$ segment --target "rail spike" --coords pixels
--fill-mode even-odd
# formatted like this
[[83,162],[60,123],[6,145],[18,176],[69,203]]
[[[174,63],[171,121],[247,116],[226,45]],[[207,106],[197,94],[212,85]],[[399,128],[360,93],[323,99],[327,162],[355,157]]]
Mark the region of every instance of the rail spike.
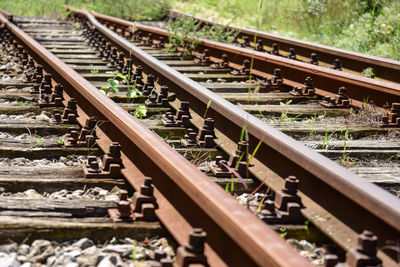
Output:
[[285,186],[281,191],[277,191],[273,202],[267,199],[264,203],[264,209],[260,211],[259,217],[266,222],[270,224],[291,223],[303,223],[304,221],[301,211],[304,207],[301,198],[297,193],[299,181],[295,176],[290,176],[285,179]]
[[49,121],[50,123],[61,124],[77,124],[77,120],[76,120],[78,116],[77,111],[77,103],[75,99],[76,98],[71,98],[68,102],[67,107],[65,107],[63,112],[61,115],[61,112],[57,109],[53,111],[53,116]]
[[152,184],[152,178],[146,177],[144,180],[144,184],[140,187],[140,192],[135,192],[130,202],[128,199],[128,192],[125,190],[120,190],[118,204],[117,208],[108,209],[108,213],[111,218],[114,222],[130,222],[134,220],[139,221],[153,221],[157,219],[155,214],[155,210],[158,209],[158,205],[153,193],[154,191],[154,187]]
[[238,141],[238,145],[236,150],[232,152],[228,161],[223,160],[222,156],[217,156],[215,161],[210,163],[210,168],[214,176],[219,177],[231,177],[237,169],[237,171],[241,177],[246,178],[248,177],[248,166],[249,168],[248,159],[248,141]]
[[224,54],[222,54],[221,59],[222,60],[217,63],[214,63],[210,65],[210,67],[216,69],[220,69],[229,68],[229,64],[228,55]]
[[176,266],[181,266],[186,267],[197,264],[207,267],[209,266],[207,258],[204,254],[204,246],[205,240],[207,236],[206,232],[199,228],[194,228],[189,234],[189,242],[187,245],[181,246],[177,249],[176,261],[175,262]]
[[346,261],[343,263],[339,263],[338,256],[330,254],[325,256],[325,267],[358,267],[363,266],[378,267],[382,266],[382,261],[376,256],[377,250],[378,239],[376,235],[370,231],[365,230],[358,236],[358,243],[357,247],[349,250],[346,255]]
[[190,114],[189,106],[189,102],[185,101],[182,101],[180,107],[177,111],[175,116],[170,112],[166,112],[162,119],[164,126],[169,127],[189,127],[190,125],[190,119],[192,118]]
[[122,162],[121,155],[121,145],[117,142],[113,142],[109,148],[109,152],[103,156],[102,166],[99,167],[98,159],[94,156],[88,156],[88,164],[84,165],[83,168],[84,174],[86,178],[102,178],[106,177],[111,178],[119,178],[123,177],[121,170],[124,166]]
[[315,94],[315,90],[312,79],[311,77],[307,77],[304,82],[303,86],[299,87],[294,87],[292,91],[288,92],[292,95],[295,96],[314,96]]
[[168,91],[168,87],[164,85],[160,87],[160,93],[157,93],[153,91],[153,93],[149,95],[147,100],[145,101],[145,105],[149,107],[167,107],[169,106]]
[[86,121],[85,125],[81,130],[79,134],[74,128],[70,131],[68,131],[68,133],[64,142],[64,146],[67,147],[85,147],[90,148],[94,146],[97,138],[95,128],[97,124],[97,122],[93,117],[89,117]]
[[393,128],[394,127],[399,128],[400,126],[400,103],[392,103],[392,105],[386,116],[382,117],[382,119],[380,123],[380,127],[385,128],[389,128],[389,127]]
[[326,96],[320,104],[325,107],[332,108],[345,108],[349,107],[351,101],[347,94],[347,89],[344,87],[340,87],[338,93],[333,97]]
[[204,49],[202,54],[196,56],[195,60],[194,60],[195,62],[200,64],[203,65],[209,65],[211,61],[210,62],[209,49]]
[[274,73],[271,78],[264,77],[262,80],[259,80],[260,85],[266,86],[265,87],[269,90],[282,90],[283,80],[281,69],[277,68],[275,70],[274,68]]

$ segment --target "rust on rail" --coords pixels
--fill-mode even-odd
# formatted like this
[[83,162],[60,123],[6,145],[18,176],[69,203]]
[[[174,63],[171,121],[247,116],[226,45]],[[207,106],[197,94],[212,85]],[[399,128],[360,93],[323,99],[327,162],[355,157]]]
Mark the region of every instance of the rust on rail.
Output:
[[[97,130],[98,144],[103,150],[109,147],[111,142],[116,140],[122,145],[121,156],[125,167],[122,172],[126,178],[138,192],[143,183],[145,175],[153,177],[156,190],[155,194],[159,208],[155,213],[180,244],[186,244],[187,230],[195,226],[204,228],[208,234],[206,252],[209,263],[213,266],[250,266],[254,265],[265,266],[310,266],[310,263],[296,252],[276,233],[264,223],[253,216],[233,199],[228,197],[221,188],[210,180],[193,165],[188,162],[143,125],[77,73],[10,22],[1,14],[0,20],[46,70],[52,73],[53,77],[64,85],[65,101],[72,97],[79,100],[78,115],[81,124],[91,115],[104,122]],[[89,14],[82,12],[98,29],[104,27]],[[130,46],[124,48],[130,50]],[[133,47],[133,53],[137,52]]]
[[[269,126],[213,93],[145,53],[105,27],[97,27],[105,35],[128,54],[131,49],[137,64],[141,64],[150,73],[158,77],[162,83],[174,88],[179,99],[192,103],[190,108],[198,114],[204,114],[208,103],[211,98],[212,102],[206,114],[215,119],[215,128],[232,140],[239,140],[243,125],[246,125],[249,135],[249,151],[254,150],[260,140],[263,140],[255,158],[282,177],[294,175],[300,179],[300,190],[305,194],[358,232],[364,229],[370,229],[376,233],[382,241],[393,239],[400,234],[400,205],[393,205],[393,203],[399,203],[399,199],[377,186],[364,181],[360,177],[323,156],[315,152],[275,129]],[[131,22],[91,12],[100,20],[118,24],[132,29],[133,23]],[[298,65],[287,60],[271,56],[265,57],[257,53],[261,62],[269,63],[273,60],[294,64],[296,68],[307,67],[307,64]],[[222,48],[217,42],[203,42],[224,49],[239,52],[239,56],[235,54],[231,57],[239,57],[243,54],[257,52],[249,52],[243,49],[222,45]],[[314,67],[317,73],[323,73],[336,79],[346,80],[342,73],[333,74],[318,67]],[[142,30],[150,28],[152,33],[167,34],[165,31],[146,26],[136,25]],[[353,75],[354,82],[363,82]],[[372,86],[365,81],[365,86]],[[390,93],[391,99],[395,97]],[[377,80],[373,83],[380,84]]]

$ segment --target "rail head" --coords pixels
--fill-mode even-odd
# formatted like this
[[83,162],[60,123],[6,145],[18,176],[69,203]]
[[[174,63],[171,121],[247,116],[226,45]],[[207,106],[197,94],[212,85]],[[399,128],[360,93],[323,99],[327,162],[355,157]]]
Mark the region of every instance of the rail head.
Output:
[[[246,259],[252,264],[274,266],[311,266],[310,262],[301,256],[283,240],[280,236],[264,223],[256,218],[233,199],[227,196],[223,190],[195,167],[139,122],[98,90],[86,80],[8,20],[0,14],[0,20],[25,47],[29,51],[35,55],[35,60],[44,64],[45,68],[54,74],[56,78],[65,85],[65,91],[81,100],[84,104],[81,108],[93,113],[109,122],[114,129],[120,129],[114,135],[128,145],[122,147],[122,151],[130,161],[140,167],[147,167],[147,172],[153,177],[156,186],[162,193],[171,197],[169,201],[178,207],[184,216],[190,219],[195,226],[200,226],[211,233],[215,233],[217,237],[209,236],[208,241],[211,247],[224,246],[229,249],[233,244],[220,244],[217,238],[226,237],[236,242],[233,247],[237,247],[243,252],[236,255],[230,255],[223,259],[233,266],[240,266],[241,262],[229,262],[229,256]],[[94,26],[106,32],[104,27],[91,15],[84,11],[76,11],[86,16]],[[187,201],[177,200],[177,195],[170,196],[174,193],[178,193]],[[207,215],[207,218],[197,217],[200,215]],[[217,229],[206,229],[211,225]],[[127,177],[127,179],[135,179],[135,177]],[[133,53],[138,52],[133,47]],[[115,38],[109,31],[108,34]],[[132,49],[129,44],[127,49]],[[200,214],[194,214],[197,210]]]

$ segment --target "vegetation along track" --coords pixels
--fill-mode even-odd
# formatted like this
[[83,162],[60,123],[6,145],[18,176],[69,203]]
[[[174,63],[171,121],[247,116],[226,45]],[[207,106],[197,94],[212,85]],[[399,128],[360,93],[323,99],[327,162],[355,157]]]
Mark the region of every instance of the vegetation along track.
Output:
[[[327,46],[285,37],[251,29],[238,27],[229,25],[225,25],[178,11],[174,10],[166,10],[165,15],[170,19],[175,20],[181,18],[194,20],[201,27],[207,26],[210,27],[224,28],[230,31],[236,35],[234,43],[240,46],[254,49],[258,51],[264,52],[296,60],[343,71],[359,75],[373,76],[377,78],[395,82],[400,82],[400,63],[397,61],[381,57],[367,55]],[[368,74],[368,70],[374,71]]]
[[[91,44],[101,50],[100,54],[87,51],[88,47],[71,25],[65,25],[64,32],[56,28],[50,42],[41,28],[37,34],[23,18],[17,20],[19,25],[61,59],[83,74],[80,78],[72,70],[48,52],[39,52],[30,44],[24,44],[27,50],[34,53],[35,60],[44,65],[45,70],[51,72],[55,80],[63,84],[65,101],[72,97],[78,100],[78,119],[82,124],[87,116],[95,116],[97,120],[96,128],[97,142],[100,148],[107,149],[110,143],[117,140],[121,145],[121,158],[125,167],[121,171],[127,181],[138,190],[143,183],[145,174],[154,178],[155,194],[159,208],[154,212],[179,244],[186,243],[186,235],[182,229],[190,230],[190,226],[200,226],[208,231],[206,253],[211,264],[221,263],[221,259],[230,265],[247,266],[252,262],[261,265],[306,265],[307,263],[289,249],[285,243],[264,224],[240,207],[204,175],[174,152],[146,129],[144,125],[163,137],[170,145],[207,171],[209,177],[224,186],[233,180],[232,193],[242,193],[246,189],[238,182],[243,175],[246,186],[258,187],[257,178],[269,186],[276,195],[274,201],[263,197],[246,205],[251,209],[260,210],[259,216],[273,225],[280,225],[288,229],[288,234],[304,227],[304,218],[308,218],[312,224],[306,231],[317,231],[313,224],[323,231],[345,250],[356,245],[358,232],[369,228],[379,236],[380,248],[387,240],[396,240],[398,233],[398,209],[389,205],[398,201],[395,197],[361,179],[268,126],[158,61],[101,25],[88,13],[82,11],[77,13],[82,26],[88,24],[93,28],[82,31]],[[109,88],[104,88],[114,100],[122,102],[121,106],[140,117],[144,116],[136,109],[145,98],[140,95],[156,87],[157,98],[149,97],[146,111],[151,120],[142,119],[142,124],[131,118],[129,114],[95,89],[93,85],[101,88],[109,78]],[[217,144],[220,149],[190,147],[197,141],[192,132],[183,142],[179,141],[187,130],[175,122],[186,124],[188,115],[184,101],[190,101],[190,127],[201,129],[203,134],[199,134],[200,146]],[[118,87],[121,92],[116,91],[114,75],[125,81],[124,75],[103,73],[115,69],[129,77],[130,61],[123,58],[118,50],[128,57],[132,54],[133,71],[137,92],[121,81]],[[368,253],[372,262],[376,260],[373,256],[375,239],[365,232],[361,237],[363,249],[349,253],[347,261]],[[247,140],[240,135],[247,131],[249,144],[241,143],[236,156],[228,162],[215,158],[224,151],[229,154],[236,149],[236,142]],[[181,118],[158,115],[171,107],[180,110]],[[19,40],[29,39],[11,24],[6,25]],[[394,264],[381,249],[378,254],[385,263]],[[167,85],[172,94],[160,93],[160,85]],[[222,178],[213,178],[209,165],[218,165],[212,169]],[[299,179],[291,178],[286,180],[286,190],[282,176],[295,175]],[[209,119],[204,123],[206,117],[213,117],[216,139],[213,139],[213,122]],[[257,152],[242,155],[246,147]],[[138,98],[127,99],[125,91],[130,92],[129,98],[138,93]],[[67,139],[74,142],[74,135],[71,131]],[[152,83],[149,73],[153,73],[156,83]],[[245,159],[254,156],[250,166]],[[176,59],[176,54],[163,59]],[[296,194],[296,185],[300,186],[300,192]],[[336,203],[329,201],[329,197],[338,201]],[[115,64],[106,66],[108,60]],[[240,162],[236,167],[232,160]],[[330,264],[336,260],[330,257]],[[88,67],[88,59],[93,65]],[[92,81],[92,85],[82,78]],[[167,99],[172,100],[167,107]],[[73,42],[74,48],[68,47]],[[100,60],[103,55],[107,60]],[[43,93],[43,101],[47,102]],[[262,188],[261,192],[269,192]]]

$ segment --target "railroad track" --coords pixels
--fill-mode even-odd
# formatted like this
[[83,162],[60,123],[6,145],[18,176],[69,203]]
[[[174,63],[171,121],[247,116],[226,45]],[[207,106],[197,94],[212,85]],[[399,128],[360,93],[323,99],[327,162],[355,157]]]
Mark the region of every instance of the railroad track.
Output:
[[[121,156],[124,167],[121,172],[125,179],[119,180],[121,188],[126,180],[138,192],[145,181],[144,175],[153,177],[154,193],[159,208],[146,207],[148,212],[154,212],[165,228],[157,230],[164,233],[166,228],[178,244],[187,244],[187,233],[193,226],[200,226],[208,232],[205,255],[212,266],[224,263],[230,266],[271,265],[287,266],[308,265],[307,261],[300,257],[275,233],[266,224],[249,213],[219,188],[216,184],[229,189],[232,183],[234,188],[231,193],[237,194],[254,192],[256,188],[268,185],[269,190],[262,187],[260,197],[248,205],[254,211],[261,207],[260,217],[279,229],[285,227],[290,235],[301,235],[308,231],[320,234],[317,228],[337,244],[341,253],[356,245],[359,233],[366,228],[378,234],[380,248],[389,240],[395,240],[398,235],[398,209],[388,204],[398,201],[394,196],[368,183],[267,125],[159,61],[179,61],[180,55],[166,55],[159,49],[149,49],[152,57],[100,24],[88,12],[76,11],[75,16],[80,24],[91,28],[77,29],[72,24],[22,18],[14,19],[21,28],[50,50],[45,51],[9,22],[7,26],[35,60],[35,72],[41,72],[38,63],[43,65],[46,73],[51,73],[54,80],[63,85],[64,105],[72,98],[77,99],[78,122],[83,126],[87,117],[95,116],[97,122],[95,127],[98,147],[106,153],[113,140],[121,143]],[[109,95],[119,106],[97,90],[105,86],[112,86],[119,75],[106,73],[115,70],[126,75],[132,70],[136,86],[144,95],[128,98],[126,92],[132,90],[129,85],[119,81],[119,92],[114,91]],[[149,119],[135,120],[126,111],[134,112],[147,99],[146,111]],[[137,222],[113,224],[116,232],[109,231],[103,238],[109,240],[111,236],[117,236],[119,229],[138,226]],[[208,69],[215,76],[209,79],[230,78],[240,81],[246,78],[225,73],[226,67],[214,72]],[[378,255],[386,265],[395,264],[384,249],[379,251]],[[374,238],[367,231],[360,237],[363,245],[374,244]],[[238,140],[242,152],[256,150],[255,155],[238,152],[228,161],[222,161],[236,150]],[[74,143],[78,137],[70,129],[64,145]],[[195,73],[200,71],[190,63],[188,68],[181,67],[181,72]],[[43,88],[39,93],[43,103],[49,104]],[[248,133],[248,145],[241,137],[244,127]],[[364,217],[350,216],[342,207],[349,207],[353,213]],[[110,157],[115,157],[119,146],[114,143]],[[371,251],[364,250],[371,261],[376,260],[373,256],[374,247]],[[305,232],[304,222],[307,218],[312,224]],[[354,251],[349,253],[348,259],[362,255]],[[184,161],[171,147],[193,162]],[[179,111],[176,118],[168,113],[174,109]],[[337,199],[337,203],[326,201],[328,196]],[[265,197],[270,190],[276,194],[275,199],[271,196]],[[189,78],[202,80],[199,76],[188,74]],[[316,185],[324,195],[320,196],[315,190]],[[329,262],[334,265],[335,258],[331,255]],[[156,97],[146,97],[152,90]],[[242,158],[252,158],[251,165]],[[18,49],[7,48],[14,53],[18,54]],[[187,130],[187,121],[194,132]],[[125,184],[130,196],[133,191]],[[114,201],[108,209],[117,207]],[[197,140],[195,132],[202,132]],[[165,139],[150,133],[149,129]],[[84,177],[83,184],[91,179]],[[132,61],[124,58],[132,55]],[[239,180],[242,175],[245,185]],[[291,204],[279,206],[287,201]],[[295,192],[298,185],[301,192]],[[207,175],[202,174],[198,168],[204,171]],[[71,68],[81,73],[77,75]],[[4,24],[6,18],[0,17]],[[264,207],[258,202],[265,202]]]
[[[397,191],[397,169],[391,169],[397,167],[396,156],[399,151],[396,142],[397,128],[383,123],[383,118],[390,112],[375,105],[373,100],[368,95],[361,105],[355,100],[348,97],[349,90],[345,88],[339,88],[339,92],[331,104],[332,99],[326,100],[322,97],[318,98],[315,92],[319,91],[313,84],[313,78],[309,77],[302,87],[302,92],[292,90],[296,87],[296,82],[292,80],[286,80],[281,76],[273,75],[271,80],[276,80],[275,84],[266,84],[262,77],[241,73],[242,69],[222,68],[215,68],[215,64],[209,60],[208,64],[202,61],[204,54],[194,51],[197,56],[194,61],[184,60],[178,55],[169,55],[160,49],[144,46],[145,42],[151,43],[145,35],[156,33],[167,34],[155,28],[138,25],[137,30],[137,36],[141,36],[143,40],[137,37],[134,44],[151,54],[162,59],[170,59],[164,62],[187,77],[197,81],[202,85],[227,100],[291,136],[300,140],[306,145],[335,160],[340,164],[360,174],[364,177],[393,191]],[[129,22],[93,13],[94,15],[113,28],[128,26]],[[362,162],[366,154],[370,156],[370,162]],[[392,86],[392,84],[381,84],[382,88]],[[381,164],[385,164],[387,168],[375,168]],[[205,43],[206,49],[212,49],[214,44],[209,46]],[[229,66],[238,67],[228,61]],[[304,94],[305,90],[311,93]],[[397,84],[392,89],[396,90]],[[379,182],[380,174],[382,178]]]

